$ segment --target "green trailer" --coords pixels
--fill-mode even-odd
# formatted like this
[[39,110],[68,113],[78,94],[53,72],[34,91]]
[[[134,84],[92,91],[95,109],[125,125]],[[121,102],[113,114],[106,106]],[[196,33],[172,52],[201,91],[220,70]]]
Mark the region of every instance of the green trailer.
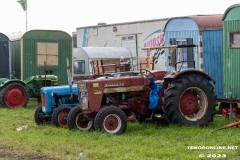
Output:
[[[53,30],[32,30],[24,33],[15,34],[10,37],[10,46],[11,62],[12,73],[9,75],[10,79],[0,77],[0,105],[12,108],[24,107],[27,105],[29,97],[34,98],[40,99],[40,89],[45,86],[52,86],[57,84],[64,85],[68,84],[67,75],[67,68],[66,59],[72,60],[72,40],[71,36],[65,32],[61,31]],[[70,61],[69,64],[72,71],[72,61]]]
[[223,16],[223,75],[224,93],[224,97],[218,100],[220,103],[221,101],[220,108],[222,111],[223,116],[227,118],[229,117],[229,115],[236,117],[238,112],[238,103],[240,103],[240,67],[239,63],[240,59],[240,10],[240,4],[236,4],[231,6],[227,8]]
[[[58,77],[58,83],[61,85],[67,85],[68,83],[67,78],[66,80],[67,74],[65,71],[67,70],[66,58],[72,60],[72,40],[71,36],[67,33],[62,31],[54,30],[32,30],[22,33],[16,34],[10,37],[11,42],[10,42],[12,65],[12,71],[14,72],[14,76],[22,81],[34,75],[42,75],[46,74],[55,75]],[[70,67],[72,71],[72,61],[70,61]]]
[[224,87],[224,93],[225,97],[229,97],[231,96],[235,98],[240,98],[240,90],[239,92],[240,86],[240,67],[239,63],[240,59],[240,11],[240,4],[235,5],[231,6],[225,11],[225,13],[223,17],[223,67]]

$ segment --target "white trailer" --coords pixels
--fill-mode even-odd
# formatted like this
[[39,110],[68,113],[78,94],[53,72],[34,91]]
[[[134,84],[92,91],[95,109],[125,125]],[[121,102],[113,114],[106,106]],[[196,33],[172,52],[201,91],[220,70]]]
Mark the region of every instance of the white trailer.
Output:
[[[134,64],[132,60],[132,54],[130,50],[124,47],[80,47],[78,48],[74,48],[73,53],[73,60],[74,74],[73,79],[76,80],[94,78],[108,74],[129,70],[131,70],[131,69]],[[122,56],[123,57],[126,64],[124,62],[124,65],[120,64],[120,60]]]
[[[141,48],[161,46],[164,45],[164,34],[163,30],[168,19],[154,19],[156,20],[138,21],[123,23],[109,24],[99,23],[98,25],[92,26],[81,27],[77,28],[77,46],[80,47],[126,47],[132,52],[133,56],[133,61],[135,65],[133,68],[135,70],[140,70],[140,62],[138,62],[144,58],[141,57],[146,57],[147,53]],[[163,50],[159,52],[152,53],[154,69],[161,70],[166,70],[166,58]]]

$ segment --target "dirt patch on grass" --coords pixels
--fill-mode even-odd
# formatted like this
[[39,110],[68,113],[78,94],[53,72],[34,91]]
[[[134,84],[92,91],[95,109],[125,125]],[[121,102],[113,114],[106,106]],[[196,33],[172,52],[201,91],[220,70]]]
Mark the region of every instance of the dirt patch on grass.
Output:
[[45,156],[41,156],[32,154],[24,153],[23,152],[20,147],[19,150],[15,150],[7,146],[0,145],[0,160],[54,160],[53,158],[49,158]]

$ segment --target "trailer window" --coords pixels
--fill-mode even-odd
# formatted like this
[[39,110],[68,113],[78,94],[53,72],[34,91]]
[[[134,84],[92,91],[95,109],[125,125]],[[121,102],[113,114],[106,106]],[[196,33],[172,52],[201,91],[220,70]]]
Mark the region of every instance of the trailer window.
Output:
[[230,43],[230,47],[235,48],[240,48],[240,32],[230,32],[229,41],[230,39],[229,45]]
[[74,74],[84,74],[85,72],[85,61],[83,60],[79,61],[74,61]]
[[43,66],[46,61],[46,63],[47,66],[58,66],[58,43],[50,43],[38,42],[37,45],[37,65],[39,66]]

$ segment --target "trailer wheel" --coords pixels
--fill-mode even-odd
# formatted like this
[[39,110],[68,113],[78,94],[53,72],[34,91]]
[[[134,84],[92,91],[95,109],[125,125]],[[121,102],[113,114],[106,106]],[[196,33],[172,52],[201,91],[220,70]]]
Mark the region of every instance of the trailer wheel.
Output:
[[68,119],[68,128],[71,129],[76,129],[76,128],[82,131],[86,131],[92,129],[93,127],[93,119],[88,118],[88,116],[82,113],[82,111],[80,107],[76,107],[72,108],[69,114]]
[[28,95],[26,89],[22,84],[18,83],[14,82],[16,83],[11,83],[7,85],[1,90],[0,95],[0,100],[3,106],[14,109],[17,108],[22,107],[26,107],[28,102]]
[[97,114],[95,118],[94,123],[95,130],[101,131],[113,134],[119,135],[125,132],[127,127],[127,119],[125,114],[120,108],[113,106],[105,106],[107,107],[103,107]]
[[51,118],[49,117],[45,117],[45,115],[43,111],[42,110],[42,106],[40,106],[42,105],[38,106],[36,110],[35,109],[34,119],[36,123],[36,124],[40,125],[45,124],[50,124],[51,120]]
[[61,106],[57,107],[54,111],[52,115],[52,124],[58,127],[66,128],[68,126],[67,124],[67,120],[69,113],[72,108],[73,107],[67,106]]
[[163,106],[163,111],[165,112],[166,116],[171,122],[176,123],[183,125],[194,126],[206,126],[209,122],[213,121],[213,117],[215,113],[215,107],[217,104],[216,99],[216,95],[213,90],[214,89],[207,79],[205,79],[199,75],[192,74],[180,77],[176,79],[169,83],[168,88],[166,89],[163,101],[164,105]]

